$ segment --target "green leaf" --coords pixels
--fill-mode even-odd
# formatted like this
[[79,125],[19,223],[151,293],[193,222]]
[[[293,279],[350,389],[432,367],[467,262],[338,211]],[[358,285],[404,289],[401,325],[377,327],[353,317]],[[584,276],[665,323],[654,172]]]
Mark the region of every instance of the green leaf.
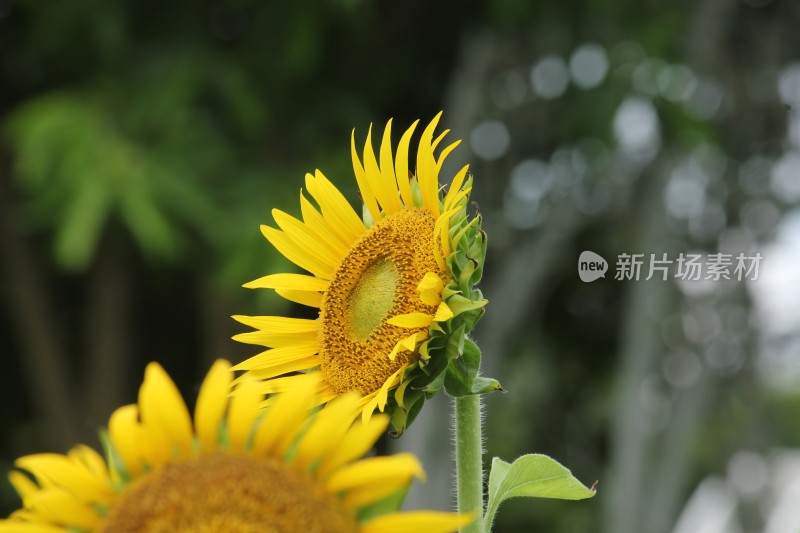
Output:
[[91,260],[101,236],[102,230],[107,218],[110,207],[110,200],[106,190],[100,187],[89,187],[78,189],[73,196],[65,200],[67,204],[65,215],[62,222],[57,228],[55,245],[57,261],[64,267],[68,269],[76,270],[85,268]]
[[167,258],[174,257],[175,253],[177,237],[173,226],[156,203],[156,199],[151,192],[142,187],[129,187],[126,195],[121,198],[120,206],[122,217],[128,228],[143,250],[158,257]]
[[480,364],[481,353],[479,348],[474,342],[465,337],[462,355],[456,358],[449,363],[445,380],[445,386],[447,393],[454,397],[458,397],[472,394],[472,385],[477,375]]
[[529,454],[521,457],[510,464],[496,457],[493,460],[489,478],[489,490],[487,510],[484,520],[486,531],[490,530],[499,505],[507,499],[517,497],[533,497],[578,500],[594,497],[596,491],[592,488],[588,488],[575,478],[569,470],[548,456],[537,454]]

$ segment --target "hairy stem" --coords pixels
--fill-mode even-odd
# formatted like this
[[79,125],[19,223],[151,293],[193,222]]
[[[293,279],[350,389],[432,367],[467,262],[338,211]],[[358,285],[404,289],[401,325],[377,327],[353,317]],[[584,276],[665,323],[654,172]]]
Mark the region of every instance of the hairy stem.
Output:
[[476,519],[469,525],[461,529],[461,533],[484,533],[483,520],[483,506],[482,431],[481,408],[481,400],[480,395],[470,395],[454,399],[456,464],[457,476],[457,505],[459,513],[471,513],[476,515]]

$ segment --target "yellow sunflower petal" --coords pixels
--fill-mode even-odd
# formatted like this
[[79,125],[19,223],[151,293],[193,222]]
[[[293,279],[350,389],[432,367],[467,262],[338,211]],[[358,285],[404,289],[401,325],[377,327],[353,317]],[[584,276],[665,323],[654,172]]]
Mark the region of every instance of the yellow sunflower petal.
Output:
[[449,237],[450,217],[458,212],[459,208],[456,207],[445,212],[440,215],[435,224],[434,233],[434,252],[438,264],[444,269],[444,262],[440,255],[439,248],[436,244],[437,239],[441,244],[442,252],[444,257],[449,256],[451,251],[451,245]]
[[399,342],[407,351],[412,351],[416,348],[417,344],[423,340],[427,339],[428,335],[427,331],[421,331],[408,336]]
[[82,530],[93,530],[100,523],[100,516],[88,505],[77,500],[73,493],[63,489],[54,487],[40,491],[26,500],[26,507],[32,512],[50,522]]
[[400,350],[409,351],[413,351],[416,347],[417,343],[427,338],[427,332],[422,331],[414,333],[400,340],[389,354],[389,359],[393,361]]
[[212,450],[216,448],[219,436],[220,426],[226,410],[228,393],[232,377],[230,363],[224,360],[217,360],[212,366],[200,388],[194,414],[194,420],[196,432],[203,450]]
[[279,316],[256,316],[234,315],[233,318],[239,322],[248,326],[276,333],[283,333],[288,334],[297,333],[316,332],[321,327],[321,323],[317,320],[291,318]]
[[311,203],[303,194],[301,189],[300,197],[301,211],[303,219],[307,226],[314,228],[322,237],[337,242],[340,247],[346,252],[350,247],[354,241],[354,236],[343,228],[335,224],[331,224]]
[[319,386],[317,392],[319,404],[327,403],[338,395],[332,388],[328,382],[322,381]]
[[342,500],[344,507],[356,513],[361,508],[365,507],[384,499],[393,494],[406,489],[410,483],[410,477],[399,476],[401,477],[383,479],[376,481],[366,483],[347,491]]
[[388,320],[388,324],[406,328],[413,328],[426,327],[430,325],[435,318],[431,315],[420,312],[414,312],[406,314],[398,315],[393,317]]
[[277,333],[270,331],[263,331],[259,330],[235,335],[232,338],[237,341],[247,344],[252,344],[272,348],[286,347],[309,342],[316,341],[318,335],[316,331],[312,331],[296,333]]
[[283,364],[300,359],[304,359],[317,353],[319,348],[318,344],[315,340],[314,342],[299,343],[295,345],[271,349],[250,358],[232,368],[233,371],[248,370],[254,370]]
[[333,241],[324,239],[312,228],[297,219],[278,209],[272,209],[273,217],[280,228],[289,239],[303,248],[308,251],[313,251],[316,258],[335,269],[339,263],[341,257],[347,250],[340,247]]
[[393,373],[383,384],[377,394],[376,398],[378,407],[381,412],[383,412],[387,402],[389,389],[398,384],[400,377],[406,369],[408,365],[406,364]]
[[388,482],[394,479],[403,479],[407,481],[415,477],[424,479],[424,472],[421,465],[415,456],[409,453],[403,453],[390,456],[383,456],[367,458],[349,465],[343,466],[331,475],[325,485],[330,492],[346,491],[367,484],[377,482]]
[[[366,229],[362,219],[347,201],[340,191],[324,175],[321,171],[316,170],[312,180],[306,177],[306,184],[310,192],[314,197],[321,209],[322,214],[331,225],[350,238],[351,243],[361,235]],[[313,183],[314,191],[308,184]]]
[[9,481],[19,496],[23,500],[39,491],[40,487],[28,476],[18,471],[11,471],[8,475]]
[[441,168],[446,158],[456,147],[460,145],[461,140],[457,140],[442,150],[436,163],[436,171],[437,177],[441,169]]
[[230,407],[227,419],[227,423],[231,448],[235,450],[241,450],[245,449],[247,442],[253,428],[255,420],[260,414],[258,406],[264,396],[258,390],[255,382],[251,379],[245,379],[237,388],[237,394],[233,395],[230,401]]
[[4,520],[0,519],[0,533],[64,533],[64,528],[56,526],[32,523],[24,523],[14,520]]
[[307,417],[308,411],[313,407],[315,402],[314,393],[318,390],[321,379],[318,372],[291,377],[291,384],[285,393],[279,395],[266,412],[260,426],[255,435],[252,449],[256,454],[281,456],[295,440]]
[[407,209],[413,208],[413,197],[410,185],[408,163],[408,154],[411,137],[415,129],[419,122],[417,119],[402,136],[398,146],[395,162],[395,174],[399,190],[404,204]]
[[[317,355],[307,357],[284,362],[279,364],[267,365],[251,370],[247,373],[252,377],[262,381],[266,380],[293,372],[315,369],[320,365],[321,360]],[[258,390],[266,393],[270,388],[269,384],[265,386],[263,382],[258,385]]]
[[[379,172],[373,179],[380,182],[380,186],[376,189],[380,191],[380,200],[386,214],[389,215],[402,209],[403,207],[398,194],[398,186],[395,177],[394,163],[392,157],[391,134],[391,129],[392,119],[387,122],[380,148],[380,167]],[[371,169],[375,157],[373,153],[369,159]],[[371,153],[372,144],[368,138],[368,145]],[[365,148],[365,165],[368,158]]]
[[393,348],[388,355],[388,357],[390,361],[394,361],[395,360],[397,355],[400,351],[401,347],[400,343],[397,343]]
[[268,275],[242,285],[246,288],[255,288],[284,289],[306,291],[327,291],[330,282],[320,278],[299,274],[284,273]]
[[191,452],[193,435],[190,415],[181,394],[169,376],[158,363],[152,362],[146,366],[144,381],[140,388],[138,401],[142,423],[148,431],[160,434],[166,437],[170,445],[182,456],[188,456]]
[[[365,177],[379,204],[387,216],[399,210],[400,204],[397,194],[396,186],[391,186],[382,173],[378,165],[372,145],[371,134],[372,127],[370,124],[363,152],[363,157]],[[392,167],[391,172],[394,172]],[[388,127],[390,127],[390,121]]]
[[434,321],[439,322],[444,322],[450,319],[454,316],[453,312],[445,302],[441,302],[438,307],[436,313],[434,317]]
[[126,471],[132,475],[138,475],[142,470],[144,457],[143,444],[141,440],[141,430],[138,420],[138,405],[126,405],[115,410],[110,417],[108,428],[110,437],[116,451],[123,461]]
[[476,517],[472,515],[430,511],[411,511],[413,512],[397,513],[384,515],[374,519],[361,526],[360,533],[406,533],[410,531],[423,531],[427,533],[449,533],[458,531],[458,529],[471,523]]
[[283,255],[288,259],[305,270],[319,277],[326,279],[331,279],[335,271],[335,265],[332,265],[318,258],[313,249],[313,245],[308,242],[297,243],[288,235],[284,232],[268,226],[262,225],[260,229],[265,238]]
[[104,482],[96,477],[88,470],[72,461],[65,456],[57,454],[37,454],[22,457],[15,462],[15,466],[31,473],[39,480],[44,480],[73,494],[79,495],[83,502],[109,503],[114,495],[109,481]]
[[[310,380],[314,380],[318,383],[321,378],[317,373],[309,373],[305,374],[295,375],[271,379],[266,381],[262,384],[261,393],[268,394],[285,393],[295,388],[300,382],[304,382]],[[275,400],[281,395],[279,395],[264,401]]]
[[374,191],[372,190],[372,186],[364,167],[358,157],[355,144],[355,130],[353,130],[351,136],[351,156],[355,175],[363,201],[374,221],[379,221],[383,218],[377,203]]
[[84,445],[77,445],[69,451],[67,456],[72,460],[88,469],[92,474],[106,481],[109,477],[109,473],[105,461],[102,456],[92,449]]
[[399,193],[397,182],[395,175],[395,169],[392,152],[391,137],[391,129],[392,119],[389,120],[385,129],[380,148],[380,156],[381,174],[384,182],[391,192],[389,209],[393,212],[401,210],[403,206],[398,193]]
[[379,390],[371,394],[364,396],[361,401],[362,422],[368,422],[376,408],[383,412],[388,399],[388,391],[393,387],[400,383],[402,375],[408,367],[408,364],[404,364],[388,378],[385,381]]
[[[39,522],[46,521],[42,517],[31,511],[23,508],[14,511],[8,516],[8,521],[14,523],[19,523],[19,521],[28,522]],[[0,524],[4,524],[5,520],[0,518]],[[63,533],[63,528],[59,531]],[[1,531],[8,531],[6,530],[0,530]]]
[[357,414],[356,409],[360,399],[360,393],[349,393],[340,396],[335,399],[316,415],[311,425],[301,438],[297,446],[294,460],[300,467],[306,467],[316,460],[323,457],[333,448],[337,446],[350,427]]
[[441,301],[441,294],[443,287],[443,282],[439,276],[432,272],[427,272],[420,283],[418,284],[417,289],[420,293],[420,300],[427,305],[434,306],[438,306]]
[[433,290],[425,290],[420,293],[420,300],[427,305],[432,306],[438,306],[441,300],[440,292]]
[[417,161],[417,178],[420,187],[420,191],[425,208],[437,218],[439,215],[438,186],[438,176],[436,173],[436,163],[433,155],[432,136],[435,129],[443,113],[439,112],[425,129],[422,134],[419,145]]
[[431,272],[427,272],[423,278],[417,286],[417,290],[421,292],[428,290],[433,290],[441,293],[443,288],[444,284],[441,278],[435,273]]
[[445,138],[447,134],[449,134],[451,130],[450,129],[446,129],[437,137],[431,143],[431,150],[435,150],[443,139]]
[[317,476],[322,479],[327,478],[328,474],[334,471],[339,467],[367,453],[374,445],[382,433],[386,431],[390,419],[386,414],[373,415],[368,422],[358,422],[349,428],[347,432],[338,444],[321,460],[317,469]]
[[303,305],[316,308],[320,308],[322,305],[323,295],[318,292],[301,291],[288,289],[276,289],[275,292],[279,295],[287,300]]
[[456,174],[451,182],[449,189],[444,201],[444,208],[447,209],[453,206],[454,198],[460,191],[469,168],[468,163]]
[[401,381],[401,382],[395,390],[394,396],[398,406],[405,411],[404,399],[405,391],[410,384],[412,380]]
[[444,209],[453,209],[457,212],[464,207],[461,203],[461,200],[468,196],[471,191],[471,187],[468,187],[455,194],[455,196],[449,201],[448,206]]

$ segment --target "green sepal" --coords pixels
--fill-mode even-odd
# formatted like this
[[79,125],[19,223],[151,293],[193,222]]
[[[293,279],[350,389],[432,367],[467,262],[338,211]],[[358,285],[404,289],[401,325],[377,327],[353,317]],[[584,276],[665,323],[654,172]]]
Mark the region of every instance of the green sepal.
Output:
[[450,362],[444,382],[447,393],[453,397],[457,397],[492,392],[502,390],[502,386],[495,379],[478,377],[481,355],[479,347],[471,340],[466,338],[461,356],[456,358]]
[[362,206],[362,219],[364,224],[367,229],[373,226],[375,222],[373,217],[367,206],[365,202]]
[[468,395],[472,393],[472,386],[479,369],[481,352],[477,345],[470,339],[465,339],[463,350],[459,357],[455,358],[448,366],[445,382],[445,387],[448,394],[455,397]]
[[402,435],[405,431],[413,422],[421,410],[426,398],[421,392],[419,396],[404,409],[397,408],[395,413],[393,415],[391,423],[394,428],[390,436],[397,437]]
[[473,382],[472,389],[472,394],[485,394],[493,392],[507,392],[500,383],[500,382],[493,378],[488,378],[481,376],[477,376]]
[[106,460],[109,470],[115,472],[118,483],[115,483],[115,489],[120,490],[129,483],[133,479],[125,466],[124,462],[114,446],[107,429],[100,429],[99,436],[106,458]]
[[472,300],[464,297],[459,294],[455,294],[445,301],[455,316],[457,316],[465,312],[481,308],[488,304],[488,300],[482,299],[476,300]]
[[418,181],[416,176],[412,176],[409,181],[412,194],[412,206],[419,208],[424,208],[424,203]]
[[482,279],[483,267],[485,261],[485,257],[487,249],[488,241],[486,233],[478,227],[477,233],[478,232],[472,246],[469,251],[470,257],[479,258],[477,266],[470,279],[470,284],[475,285]]
[[457,288],[453,288],[449,285],[443,288],[442,295],[442,299],[446,301],[451,298],[455,295],[463,294],[461,290]]
[[428,394],[434,394],[439,391],[445,382],[446,372],[442,370],[427,384],[417,389],[422,392]]
[[429,395],[419,390],[413,390],[405,393],[403,400],[403,408],[394,400],[395,407],[392,412],[391,423],[394,430],[389,434],[394,437],[398,437],[402,435],[406,429],[414,420],[421,410],[425,400],[434,394]]
[[460,356],[463,352],[466,339],[466,334],[465,327],[462,325],[455,329],[447,338],[447,343],[444,348],[445,357],[449,362]]

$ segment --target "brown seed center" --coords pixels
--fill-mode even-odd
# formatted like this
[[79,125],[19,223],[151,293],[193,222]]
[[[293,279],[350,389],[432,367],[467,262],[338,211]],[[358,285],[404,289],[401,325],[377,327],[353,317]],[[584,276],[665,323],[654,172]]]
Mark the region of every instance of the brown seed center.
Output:
[[335,496],[328,494],[322,485],[304,472],[297,471],[278,459],[256,457],[248,454],[219,451],[178,463],[167,465],[135,481],[124,490],[98,530],[104,533],[250,533],[310,532],[315,533],[356,533],[359,528],[355,520]]
[[434,313],[435,309],[421,302],[416,287],[428,271],[444,275],[439,269],[433,252],[435,220],[433,215],[420,207],[399,211],[378,222],[360,237],[342,261],[325,295],[320,312],[322,328],[320,345],[321,369],[326,380],[338,394],[355,390],[367,395],[378,390],[394,372],[417,356],[410,352],[402,352],[392,361],[387,356],[399,341],[416,331],[387,324],[387,320],[396,315],[414,312]]

